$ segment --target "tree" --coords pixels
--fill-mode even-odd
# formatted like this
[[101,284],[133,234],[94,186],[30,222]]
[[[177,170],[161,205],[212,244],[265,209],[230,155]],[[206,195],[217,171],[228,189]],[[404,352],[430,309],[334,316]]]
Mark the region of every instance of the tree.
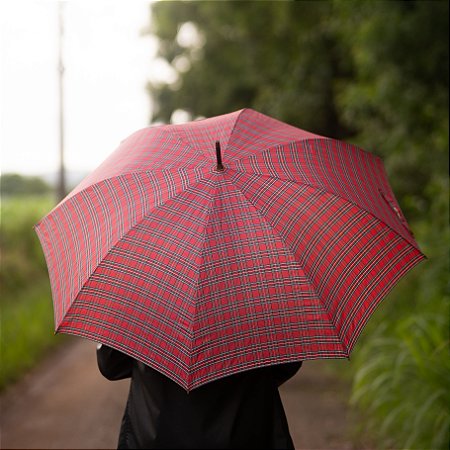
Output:
[[[238,5],[234,2],[157,2],[152,9],[153,20],[151,30],[160,41],[159,56],[169,62],[177,73],[176,82],[169,84],[150,83],[149,88],[155,107],[153,120],[169,121],[174,110],[181,109],[188,111],[192,116],[213,116],[247,107],[251,107],[319,134],[327,134],[337,138],[348,136],[351,128],[343,124],[336,110],[336,82],[349,75],[348,58],[340,45],[333,28],[326,26],[327,18],[332,15],[333,5],[329,2],[265,2],[243,1]],[[191,24],[190,30],[196,30],[198,37],[190,44],[183,42],[183,32],[187,24]]]
[[0,179],[1,193],[8,195],[26,195],[45,194],[51,192],[52,188],[42,178],[35,176],[25,176],[12,173],[1,175]]
[[[448,381],[450,374],[448,319],[450,301],[447,288],[449,231],[448,224],[448,1],[416,1],[326,0],[318,2],[159,2],[153,5],[152,30],[160,41],[159,56],[172,65],[177,75],[173,83],[149,84],[149,92],[156,106],[154,120],[169,121],[174,110],[185,109],[192,117],[217,115],[246,107],[250,107],[315,133],[348,140],[383,157],[393,188],[422,249],[429,259],[401,284],[369,324],[354,352],[354,405],[363,409],[366,424],[381,448],[447,448],[450,422]],[[191,30],[192,40],[182,38],[186,29]]]
[[337,5],[339,33],[350,53],[354,75],[351,81],[343,85],[338,97],[338,107],[342,120],[358,131],[353,140],[365,148],[374,149],[384,157],[388,171],[393,174],[392,183],[395,191],[400,198],[408,216],[414,219],[429,211],[437,193],[441,192],[447,178],[446,170],[448,149],[448,17],[448,1],[404,1],[382,2],[365,1],[356,3],[352,1],[338,1]]
[[450,423],[448,379],[450,375],[448,320],[450,305],[447,281],[449,265],[447,251],[450,240],[448,225],[448,1],[404,1],[382,2],[364,1],[359,3],[340,1],[337,5],[340,34],[350,52],[354,76],[352,81],[341,87],[337,106],[345,123],[351,123],[358,132],[352,139],[365,148],[376,149],[383,156],[391,182],[416,235],[419,244],[429,259],[393,292],[391,301],[385,303],[378,314],[377,321],[370,322],[368,332],[354,358],[355,373],[353,398],[356,404],[368,413],[366,425],[380,439],[382,447],[397,448],[447,448]]

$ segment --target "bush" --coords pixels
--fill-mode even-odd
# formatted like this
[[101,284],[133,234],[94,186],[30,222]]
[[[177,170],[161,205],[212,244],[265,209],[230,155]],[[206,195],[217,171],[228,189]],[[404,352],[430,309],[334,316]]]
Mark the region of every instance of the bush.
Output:
[[371,320],[354,354],[353,362],[355,373],[353,387],[352,403],[365,417],[365,430],[375,437],[381,448],[448,449],[450,422],[450,396],[448,385],[450,378],[449,337],[448,321],[450,305],[447,282],[448,276],[448,262],[446,245],[449,241],[449,232],[445,224],[447,216],[446,188],[435,196],[429,220],[416,223],[418,239],[429,259],[409,274],[397,287]]

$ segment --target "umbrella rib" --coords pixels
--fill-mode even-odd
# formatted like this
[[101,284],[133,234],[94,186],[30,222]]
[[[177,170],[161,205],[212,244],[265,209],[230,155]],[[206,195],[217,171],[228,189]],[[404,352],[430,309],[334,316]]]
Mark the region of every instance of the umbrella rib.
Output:
[[[303,145],[303,143],[313,142],[320,141],[335,142],[339,143],[341,142],[331,138],[323,137],[307,137],[303,139],[298,139],[286,140],[286,142],[278,142],[270,146],[261,148],[260,151],[248,154],[246,154],[241,158],[234,158],[240,162],[245,162],[253,157],[258,156],[266,152],[269,152],[279,147],[289,146],[297,143],[298,144]],[[374,154],[352,144],[345,144],[358,151],[369,155],[375,159],[382,161],[380,157]]]
[[[283,139],[284,134],[278,134],[277,137],[278,141],[269,147],[260,149],[258,152],[245,155],[241,158],[236,156],[231,159],[239,161],[245,161],[246,159],[281,145],[288,145],[292,143],[304,141],[329,139],[323,136],[317,135],[307,132],[309,134],[313,136],[308,137],[293,139],[289,139],[286,135],[286,142]],[[255,113],[264,117],[272,122],[276,123],[283,128],[287,126],[295,130],[300,131],[304,131],[292,125],[289,125],[280,121],[279,120],[259,113],[251,108],[244,108],[239,112],[232,130],[231,130],[227,144],[228,145],[234,135],[235,130],[242,116],[247,113],[251,114]]]
[[[191,341],[190,356],[190,361],[192,362],[194,343],[194,335],[195,321],[197,310],[197,304],[198,306],[197,298],[199,294],[199,289],[198,289],[200,282],[201,265],[203,261],[205,248],[207,240],[206,231],[210,222],[211,214],[215,200],[217,195],[218,186],[219,185],[215,184],[214,190],[211,194],[211,198],[208,209],[207,218],[204,228],[205,232],[203,235],[203,240],[199,258],[198,259],[198,264],[195,265],[198,269],[196,286],[197,286],[196,292],[197,294],[194,304],[193,312],[192,317]],[[189,380],[188,385],[190,385],[191,381],[190,379],[192,374],[193,366],[191,362],[188,370],[189,376]]]
[[[180,140],[192,149],[196,148],[186,137],[181,134],[177,128],[177,125],[171,125],[172,129],[172,131]],[[210,160],[210,155],[208,155],[202,148],[198,149],[197,147],[197,151],[205,156],[205,159]]]
[[113,175],[94,182],[88,185],[82,189],[74,193],[70,193],[60,202],[45,216],[34,225],[34,228],[38,228],[43,221],[54,211],[62,205],[78,197],[80,194],[88,192],[96,186],[106,183],[111,180],[115,179],[119,180],[129,176],[145,174],[151,174],[159,172],[170,172],[174,170],[185,169],[185,170],[196,169],[200,170],[204,168],[207,164],[207,163],[200,164],[196,163],[192,163],[185,166],[161,167],[157,167],[152,169],[136,170],[120,174]]
[[241,110],[237,116],[230,133],[228,137],[228,140],[224,146],[224,150],[226,151],[228,147],[229,143],[233,136],[236,129],[238,123],[241,117],[245,111],[250,110],[247,108],[245,108]]
[[[311,138],[299,139],[287,140],[284,142],[278,142],[274,144],[267,147],[263,147],[257,151],[250,153],[245,154],[240,158],[236,156],[233,157],[233,160],[239,162],[245,162],[250,159],[261,155],[266,152],[270,152],[279,147],[291,145],[297,143],[309,142],[329,140],[334,141],[330,138],[321,138],[319,137],[315,138]],[[244,172],[241,170],[237,167],[234,167],[234,170]],[[369,153],[364,150],[354,147],[365,153]],[[370,153],[374,157],[379,159],[379,157]]]
[[[224,155],[225,153],[229,142],[235,131],[238,122],[241,116],[247,109],[242,109],[238,114],[234,122],[226,143],[222,143],[222,151]],[[188,139],[179,132],[179,125],[170,125],[172,131],[180,140],[193,149],[196,148]],[[200,152],[205,156],[207,160],[211,160],[211,154],[208,154],[204,149],[200,148]],[[215,137],[212,141],[218,141]]]
[[[98,172],[103,167],[101,165],[89,175],[72,191],[56,206],[58,206],[82,190],[91,185],[96,184],[102,181],[126,174],[146,172],[149,172],[163,168],[161,165],[153,169],[149,168],[148,165],[154,163],[150,156],[150,163],[147,159],[140,161],[140,165],[146,165],[147,167],[142,170],[130,170],[123,172],[127,168],[122,167],[118,173],[116,168],[114,168],[111,174],[111,168],[106,170],[107,174],[104,178],[98,179],[97,180]],[[182,144],[186,145],[189,151],[195,150],[188,156],[187,160],[189,163],[185,166],[185,161],[181,160],[168,160],[163,159],[165,168],[179,167],[181,168],[194,166],[198,164],[191,161],[197,161],[197,155],[201,155],[203,153],[188,143],[186,143],[174,129],[172,125],[163,125],[162,127],[167,128],[169,137],[174,138],[178,140],[175,145]],[[116,151],[120,150],[121,146],[136,134],[136,133],[124,140]],[[139,131],[149,130],[153,131],[159,127],[147,127]],[[162,148],[165,148],[166,142],[162,144]],[[134,142],[133,146],[137,144]],[[89,184],[85,185],[87,181]]]
[[[288,243],[286,243],[282,236],[275,230],[271,224],[267,219],[257,208],[242,190],[237,186],[233,182],[233,186],[239,191],[248,203],[254,210],[258,215],[268,226],[274,235],[278,237],[283,243],[285,247],[289,252],[292,256],[294,260],[298,263],[296,258],[295,253]],[[348,347],[342,341],[340,334],[337,329],[328,311],[323,304],[317,288],[314,283],[310,278],[307,272],[303,270],[303,272],[309,283],[313,288],[318,300],[330,323],[334,329],[339,340],[342,346],[347,358],[349,357]]]

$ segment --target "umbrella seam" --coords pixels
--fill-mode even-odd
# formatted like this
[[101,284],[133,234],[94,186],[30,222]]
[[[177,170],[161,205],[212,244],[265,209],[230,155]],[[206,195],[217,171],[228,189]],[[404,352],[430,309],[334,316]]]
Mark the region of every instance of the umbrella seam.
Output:
[[405,275],[421,262],[428,258],[413,247],[413,249],[418,252],[413,259],[396,274],[393,280],[390,284],[385,286],[378,296],[377,301],[373,303],[372,307],[366,310],[361,319],[361,320],[349,341],[349,351],[352,351],[359,337],[365,328],[373,314],[380,306],[388,295],[400,281],[403,276]]
[[[181,141],[188,145],[193,149],[196,149],[201,153],[209,160],[211,160],[211,156],[201,149],[200,150],[196,147],[184,136],[180,134],[177,128],[178,125],[169,125],[173,134],[177,136]],[[237,123],[239,119],[242,114],[246,109],[242,109],[237,116],[227,140],[226,145],[222,146],[222,150],[224,155],[228,145],[228,144],[235,130]]]
[[240,111],[239,112],[234,123],[225,146],[224,147],[224,153],[228,148],[231,138],[232,138],[236,128],[239,121],[239,120],[244,113],[245,112],[250,110],[249,108],[245,108]]
[[[268,220],[257,208],[242,190],[234,184],[233,185],[242,195],[246,200],[253,208],[260,218],[262,218],[267,224],[273,235],[277,236],[292,255],[294,260],[298,263],[297,259],[293,250],[290,246],[282,237],[273,227]],[[310,278],[306,271],[303,270],[305,276],[310,284],[313,288],[316,294],[320,304],[326,315],[330,323],[335,330],[341,344],[348,359],[349,355],[347,345],[343,342],[340,334],[334,324],[328,311],[325,307],[322,302],[316,286]]]
[[285,142],[279,142],[268,147],[262,148],[260,151],[249,154],[245,154],[240,158],[237,156],[232,158],[233,161],[238,162],[245,162],[250,159],[271,151],[279,147],[288,146],[297,143],[303,145],[303,143],[320,142],[327,141],[331,143],[342,143],[352,148],[369,155],[375,159],[381,162],[383,161],[381,157],[371,152],[365,150],[355,145],[349,143],[326,137],[307,137],[309,138],[288,140]]
[[207,228],[210,222],[211,218],[211,212],[213,209],[213,205],[217,196],[218,185],[219,184],[215,183],[214,191],[212,194],[210,203],[208,209],[207,220],[205,224],[201,251],[199,259],[198,269],[197,288],[196,292],[197,292],[196,298],[194,302],[194,310],[192,319],[191,340],[191,347],[189,353],[190,363],[188,367],[188,380],[187,385],[189,388],[192,383],[191,376],[192,378],[193,367],[192,363],[194,343],[194,336],[195,318],[197,310],[198,287],[200,283],[201,263],[204,258],[204,253],[206,245],[207,240],[206,235]]
[[[173,130],[173,125],[160,125],[162,126],[147,127],[137,131],[127,138],[120,143],[122,144],[129,139],[135,134],[137,134],[141,131],[162,127],[166,127],[170,135],[175,138],[178,138],[181,143],[187,144],[190,148],[195,150],[199,154],[203,154],[192,146],[189,142],[185,142],[178,133]],[[92,183],[88,186],[85,187],[87,188],[90,186],[101,182],[102,181],[124,175],[133,173],[148,172],[159,169],[160,168],[147,170],[139,171],[131,171],[124,174],[118,174],[111,176],[105,178]],[[79,187],[77,186],[70,192],[68,194],[60,203],[55,206],[55,208],[66,201],[66,200],[79,193],[72,194],[73,190],[75,190]],[[192,165],[184,166],[180,166],[176,165],[176,167],[189,167]],[[95,169],[92,173],[87,176],[88,177],[96,172]],[[82,183],[84,182],[84,178],[81,182]]]
[[346,145],[352,148],[369,155],[377,160],[382,161],[382,158],[372,152],[363,149],[355,145],[342,141],[327,137],[317,137],[315,138],[310,137],[302,139],[297,139],[289,140],[285,142],[280,142],[265,148],[258,152],[249,155],[245,155],[241,158],[237,159],[237,158],[234,159],[240,162],[245,162],[246,160],[272,150],[278,147],[283,146],[289,145],[297,143],[322,141],[328,141]]
[[153,169],[145,170],[140,170],[132,171],[121,174],[111,176],[95,182],[87,186],[81,190],[72,195],[69,193],[67,197],[60,202],[45,216],[34,225],[34,228],[38,228],[41,224],[51,213],[64,204],[77,197],[83,193],[92,189],[96,186],[103,184],[111,180],[116,179],[120,179],[124,178],[128,176],[146,174],[151,174],[159,171],[162,172],[169,172],[173,170],[186,169],[188,170],[198,168],[200,170],[208,166],[204,163],[202,164],[191,164],[184,166],[175,166],[171,168],[167,168],[159,167]]
[[[51,241],[50,241],[48,232],[46,228],[40,229],[35,224],[34,229],[43,248],[44,258],[48,267],[50,266],[49,262],[53,256],[54,252],[51,246]],[[52,272],[48,271],[52,298],[55,298],[56,293],[54,292],[55,288],[54,289],[54,284],[57,280],[53,280]],[[54,305],[53,312],[54,324],[56,324],[57,315],[56,312],[56,308]],[[55,335],[57,331],[57,326],[53,326]]]
[[179,133],[180,132],[176,129],[177,125],[170,125],[171,129],[171,130],[175,136],[191,148],[196,150],[199,154],[203,154],[207,160],[211,160],[210,155],[209,155],[204,151],[203,150],[198,148],[191,143],[186,137]]

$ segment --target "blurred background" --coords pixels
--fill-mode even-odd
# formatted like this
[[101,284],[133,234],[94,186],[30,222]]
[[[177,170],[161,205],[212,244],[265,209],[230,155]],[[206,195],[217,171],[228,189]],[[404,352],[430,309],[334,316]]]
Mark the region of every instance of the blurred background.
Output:
[[42,361],[51,348],[67,345],[65,337],[53,335],[53,315],[47,269],[33,225],[135,130],[156,123],[179,123],[249,107],[308,131],[353,143],[383,157],[393,189],[427,260],[403,279],[372,317],[355,348],[350,363],[327,362],[324,370],[347,387],[345,405],[357,418],[353,438],[368,437],[374,448],[448,449],[450,360],[449,356],[448,221],[448,1],[363,1],[341,0],[303,1],[103,1],[3,0],[0,12],[1,38],[1,358],[0,388],[5,392]]

